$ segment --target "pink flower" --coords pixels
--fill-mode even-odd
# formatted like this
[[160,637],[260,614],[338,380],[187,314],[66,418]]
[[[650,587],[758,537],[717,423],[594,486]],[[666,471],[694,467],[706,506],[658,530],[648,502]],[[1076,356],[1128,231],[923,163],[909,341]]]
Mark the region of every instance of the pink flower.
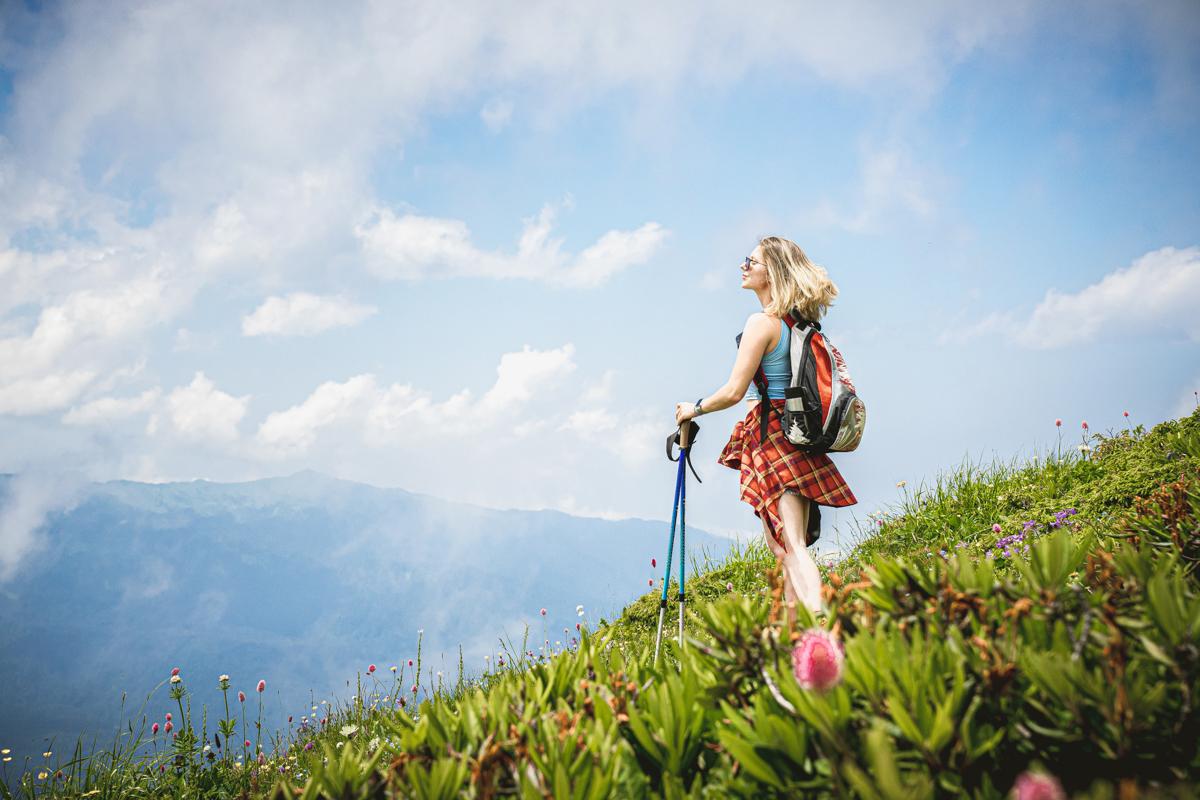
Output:
[[293,715],[289,715],[288,720],[289,724],[292,723],[293,719]]
[[173,723],[169,722],[167,722],[164,728],[164,732],[168,733],[172,731],[173,727]]
[[577,622],[575,625],[577,631],[581,630],[581,624]]
[[376,670],[376,666],[374,664],[370,664],[368,667],[368,673],[372,673]]
[[266,685],[265,680],[260,680],[257,685],[257,690],[260,694],[265,690]]
[[1123,416],[1126,418],[1130,417],[1129,416],[1129,412],[1127,410],[1123,412]]
[[175,676],[179,674],[180,670],[180,668],[176,667],[174,668],[173,668],[171,672],[171,676]]
[[245,702],[246,697],[245,696],[244,692],[243,692],[239,690],[238,694],[238,698],[240,702]]
[[654,568],[656,567],[656,560],[657,559],[653,558],[651,560],[651,567]]
[[411,659],[409,659],[407,663],[409,667],[413,666],[413,660]]
[[653,585],[653,581],[652,579],[648,579],[648,586],[652,587]]
[[544,607],[540,609],[540,615],[542,616],[546,616],[547,612],[547,611]]
[[1056,418],[1055,423],[1056,427],[1061,427],[1062,423],[1062,422],[1061,418]]
[[1088,430],[1088,424],[1085,419],[1081,424],[1083,430]]
[[165,715],[165,719],[166,721],[170,721],[172,720],[172,716],[171,712],[167,712]]
[[414,684],[411,688],[412,694],[416,694],[418,690],[418,687]]
[[1058,780],[1054,776],[1026,771],[1018,776],[1010,793],[1010,797],[1016,800],[1065,800],[1066,796]]
[[159,723],[155,722],[152,726],[152,734],[156,735],[159,729]]
[[245,740],[244,745],[244,747],[248,747],[247,748],[251,746],[251,742],[249,740]]
[[995,533],[999,533],[1002,532],[1002,526],[998,523],[994,523],[992,527],[992,529]]
[[793,671],[797,680],[803,688],[826,691],[841,682],[844,660],[844,653],[841,645],[832,634],[822,629],[810,629],[804,633],[792,652]]
[[727,582],[726,587],[727,591],[733,591],[734,587],[732,583],[733,582]]
[[401,707],[405,707],[406,705],[406,700],[403,696],[399,698],[399,703]]

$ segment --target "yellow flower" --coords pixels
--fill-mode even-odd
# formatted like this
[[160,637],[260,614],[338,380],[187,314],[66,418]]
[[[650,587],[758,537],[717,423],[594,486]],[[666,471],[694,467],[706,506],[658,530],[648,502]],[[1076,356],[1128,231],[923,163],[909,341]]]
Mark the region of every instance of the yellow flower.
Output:
[[45,780],[48,776],[49,772],[43,770],[38,773],[38,780]]
[[905,480],[901,480],[896,484],[897,488],[901,488],[905,487],[906,483],[906,481]]
[[52,751],[47,751],[43,753],[44,757],[48,758],[52,755]]

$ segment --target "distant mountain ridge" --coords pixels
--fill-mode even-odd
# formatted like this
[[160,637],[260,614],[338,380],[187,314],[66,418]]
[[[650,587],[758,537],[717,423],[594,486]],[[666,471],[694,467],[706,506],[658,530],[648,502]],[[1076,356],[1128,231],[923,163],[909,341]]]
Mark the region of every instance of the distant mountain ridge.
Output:
[[[287,715],[306,713],[310,698],[350,698],[355,672],[374,661],[388,681],[387,666],[416,658],[417,630],[424,629],[424,667],[454,681],[460,643],[468,672],[478,673],[504,634],[519,648],[525,623],[530,627],[529,648],[570,639],[581,603],[591,621],[616,614],[662,575],[648,561],[665,547],[665,522],[582,518],[556,511],[495,510],[409,492],[340,480],[308,470],[290,475],[240,483],[197,481],[151,484],[120,480],[88,485],[75,496],[73,507],[50,513],[37,535],[46,545],[20,565],[15,576],[0,587],[0,675],[11,690],[0,695],[0,742],[18,752],[39,753],[53,736],[60,751],[85,732],[84,747],[109,741],[118,723],[121,692],[128,692],[124,720],[133,716],[145,695],[178,665],[196,699],[214,712],[222,704],[215,680],[223,672],[256,703],[254,683],[266,678],[264,729],[286,726]],[[731,542],[690,527],[689,553],[723,558]],[[174,706],[162,687],[146,708],[152,722]],[[10,500],[17,476],[0,476],[0,512]]]

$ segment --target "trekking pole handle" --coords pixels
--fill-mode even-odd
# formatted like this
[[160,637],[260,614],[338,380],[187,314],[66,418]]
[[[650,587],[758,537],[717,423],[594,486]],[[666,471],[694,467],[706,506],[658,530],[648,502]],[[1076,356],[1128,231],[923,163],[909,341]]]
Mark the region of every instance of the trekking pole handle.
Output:
[[689,419],[679,426],[679,445],[682,450],[690,446],[690,441],[689,441],[692,430],[693,423]]

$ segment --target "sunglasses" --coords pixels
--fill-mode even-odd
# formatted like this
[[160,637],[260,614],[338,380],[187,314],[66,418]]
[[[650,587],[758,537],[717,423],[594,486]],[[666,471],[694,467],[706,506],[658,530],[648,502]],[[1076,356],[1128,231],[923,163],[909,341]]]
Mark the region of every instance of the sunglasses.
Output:
[[742,263],[742,268],[748,268],[751,263],[755,263],[765,267],[765,263],[756,260],[748,256],[747,256]]

